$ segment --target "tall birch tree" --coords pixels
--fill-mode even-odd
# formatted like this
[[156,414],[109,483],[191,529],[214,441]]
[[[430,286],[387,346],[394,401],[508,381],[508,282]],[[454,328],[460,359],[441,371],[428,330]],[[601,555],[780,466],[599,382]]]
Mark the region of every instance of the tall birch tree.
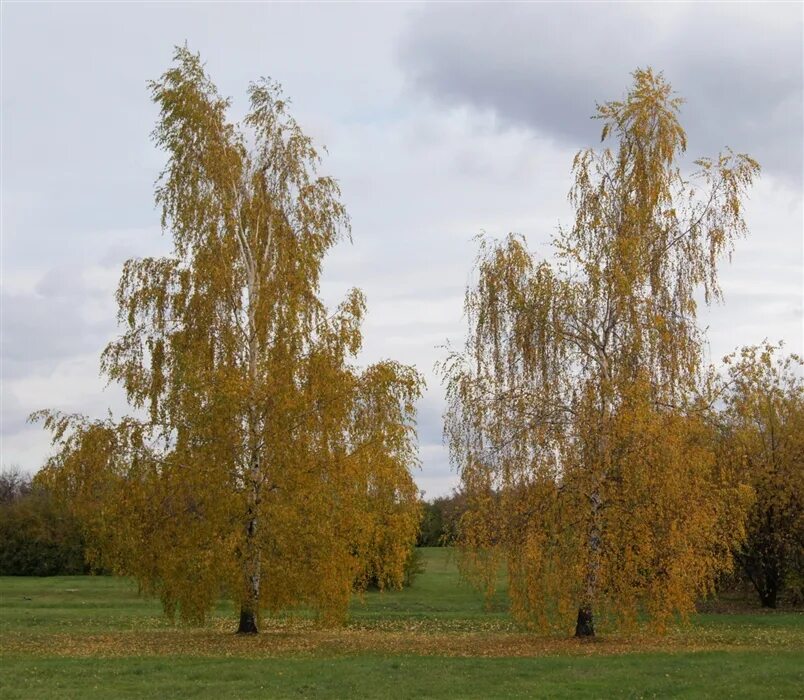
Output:
[[573,161],[574,183],[568,197],[575,210],[575,223],[554,236],[554,262],[535,260],[519,236],[481,243],[474,284],[466,291],[465,308],[469,326],[465,349],[451,354],[443,366],[449,402],[444,431],[470,506],[463,520],[464,571],[480,585],[491,590],[500,562],[506,561],[514,616],[526,624],[562,627],[574,616],[576,636],[594,635],[593,611],[613,622],[632,622],[643,609],[662,625],[674,612],[689,613],[697,595],[709,589],[717,572],[730,566],[729,545],[740,533],[746,494],[717,468],[710,432],[696,396],[700,384],[703,336],[696,322],[697,298],[720,299],[716,265],[745,231],[742,198],[760,168],[752,158],[729,150],[713,159],[699,159],[693,179],[684,176],[677,161],[688,145],[677,115],[682,102],[662,76],[649,69],[635,71],[633,84],[625,99],[598,106],[603,142],[614,140],[614,146],[580,151]]
[[160,596],[167,612],[200,621],[223,590],[240,607],[239,633],[256,633],[260,612],[307,604],[329,620],[343,617],[354,585],[370,575],[383,585],[398,586],[418,529],[419,509],[411,468],[418,462],[413,418],[423,381],[413,368],[386,360],[361,371],[352,363],[360,349],[365,300],[355,288],[331,314],[318,296],[323,257],[350,229],[335,179],[318,174],[319,152],[291,116],[279,85],[264,79],[249,86],[250,109],[241,127],[227,120],[228,101],[220,96],[196,54],[179,47],[173,66],[149,87],[161,114],[152,137],[169,158],[155,189],[164,229],[173,237],[173,253],[167,257],[128,260],[116,291],[122,334],[102,354],[102,371],[125,388],[130,404],[148,417],[98,421],[50,412],[37,414],[53,432],[58,451],[40,476],[59,488],[85,523],[95,561],[135,577],[145,589]]

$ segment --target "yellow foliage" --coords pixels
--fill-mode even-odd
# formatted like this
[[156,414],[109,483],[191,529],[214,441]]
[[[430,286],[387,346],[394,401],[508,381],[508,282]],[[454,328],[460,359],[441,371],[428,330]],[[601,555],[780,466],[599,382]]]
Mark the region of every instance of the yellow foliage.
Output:
[[319,153],[290,115],[279,87],[267,80],[249,86],[251,109],[241,128],[225,120],[228,101],[220,97],[196,54],[178,48],[174,66],[149,88],[161,112],[153,137],[169,158],[155,190],[165,230],[173,236],[174,249],[171,257],[128,260],[116,292],[123,335],[105,349],[101,366],[110,379],[122,383],[133,408],[148,414],[145,420],[96,421],[41,412],[59,450],[40,476],[62,492],[85,524],[96,561],[137,579],[145,590],[159,595],[168,614],[199,622],[222,594],[233,598],[241,606],[241,631],[254,631],[260,611],[310,605],[327,621],[343,619],[353,587],[370,568],[386,586],[401,586],[405,561],[417,534],[420,512],[411,469],[418,464],[413,417],[423,383],[415,369],[386,360],[361,371],[352,364],[362,342],[360,327],[366,304],[360,291],[354,289],[331,315],[318,297],[322,257],[350,228],[335,179],[318,175]]
[[699,399],[703,336],[695,321],[695,294],[702,289],[707,300],[719,297],[716,263],[746,231],[739,203],[759,168],[753,159],[729,152],[713,161],[699,161],[698,189],[683,178],[675,159],[686,149],[686,137],[677,117],[681,102],[661,76],[649,70],[637,70],[626,100],[600,105],[597,116],[604,121],[603,138],[616,137],[618,149],[580,151],[572,162],[575,182],[569,196],[577,214],[572,229],[561,228],[554,241],[557,263],[536,262],[519,236],[481,244],[477,285],[467,290],[465,306],[470,328],[464,352],[453,352],[443,366],[449,402],[445,433],[471,507],[463,522],[464,563],[472,581],[492,587],[491,567],[507,562],[514,617],[526,624],[567,629],[573,611],[579,611],[578,634],[590,633],[592,609],[613,623],[633,623],[643,611],[661,626],[675,613],[689,614],[696,597],[710,590],[716,575],[731,566],[730,549],[742,536],[742,519],[751,494],[718,466],[705,402]]
[[752,486],[756,497],[748,516],[746,541],[737,549],[737,558],[743,570],[755,587],[763,606],[775,607],[792,574],[799,573],[798,590],[790,593],[802,597],[801,571],[804,566],[804,394],[804,379],[801,375],[802,359],[795,355],[779,356],[780,346],[772,346],[766,342],[760,346],[745,347],[727,358],[728,379],[723,387],[725,405],[721,415],[720,457],[723,468],[737,472],[744,481]]

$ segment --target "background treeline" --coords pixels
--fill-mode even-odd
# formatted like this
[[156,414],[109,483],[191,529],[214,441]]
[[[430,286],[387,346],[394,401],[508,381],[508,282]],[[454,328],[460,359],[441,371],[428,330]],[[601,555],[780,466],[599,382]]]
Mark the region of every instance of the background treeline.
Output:
[[461,518],[466,509],[466,497],[458,491],[454,491],[448,496],[438,497],[430,501],[424,501],[422,505],[422,519],[417,542],[417,546],[424,547],[433,547],[452,546],[456,544],[458,537]]
[[[800,606],[804,601],[804,543],[801,526],[802,512],[797,500],[799,495],[787,479],[767,480],[767,473],[761,473],[755,488],[759,493],[750,514],[749,536],[741,549],[735,553],[735,571],[719,581],[719,591],[730,596],[743,596],[755,591],[759,602],[768,608],[783,605]],[[79,524],[44,487],[33,482],[31,477],[14,469],[0,470],[0,576],[40,576],[85,574],[91,572],[84,558],[84,544]],[[457,490],[449,495],[422,502],[422,519],[416,547],[437,547],[454,546],[458,541],[461,519],[466,509],[466,496]],[[421,570],[421,557],[413,552],[405,568],[405,586],[410,585]],[[800,469],[800,462],[794,459],[789,461],[796,470]],[[370,582],[369,587],[378,587],[378,582]]]
[[[733,596],[753,591],[761,605],[772,608],[782,605],[800,606],[804,601],[804,509],[802,505],[804,466],[804,407],[801,396],[797,356],[779,357],[778,349],[767,345],[744,349],[730,357],[730,379],[721,410],[716,412],[713,430],[721,463],[735,466],[741,480],[753,486],[754,500],[748,515],[747,539],[735,553],[735,572],[720,579],[719,592]],[[0,470],[0,575],[42,576],[89,573],[79,523],[53,495],[29,476],[15,469]],[[421,502],[421,524],[416,543],[418,547],[454,546],[459,540],[461,519],[467,508],[466,496],[458,490],[449,495]],[[406,562],[404,585],[410,585],[421,568],[421,558],[413,551]],[[370,588],[378,586],[378,582],[369,581]]]
[[0,470],[0,575],[39,576],[84,574],[89,573],[84,554],[84,544],[79,524],[48,490],[33,482],[31,477],[15,469]]

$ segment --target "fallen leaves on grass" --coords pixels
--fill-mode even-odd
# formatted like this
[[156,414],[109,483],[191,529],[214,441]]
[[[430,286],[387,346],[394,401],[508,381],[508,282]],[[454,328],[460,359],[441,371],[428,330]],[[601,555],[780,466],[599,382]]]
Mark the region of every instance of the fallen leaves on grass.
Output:
[[231,633],[231,622],[224,629],[223,622],[204,629],[176,628],[111,632],[103,634],[32,634],[22,631],[4,634],[0,642],[0,654],[66,657],[181,656],[256,658],[280,656],[341,656],[360,653],[426,655],[457,657],[525,657],[567,655],[613,655],[638,652],[685,652],[710,650],[799,648],[801,641],[799,633],[779,630],[746,637],[726,630],[681,629],[662,637],[642,635],[607,637],[590,642],[566,638],[547,637],[521,632],[497,631],[437,630],[444,622],[428,625],[429,621],[401,622],[393,629],[354,626],[338,629],[321,629],[312,620],[298,619],[265,620],[262,633],[255,637],[239,637]]

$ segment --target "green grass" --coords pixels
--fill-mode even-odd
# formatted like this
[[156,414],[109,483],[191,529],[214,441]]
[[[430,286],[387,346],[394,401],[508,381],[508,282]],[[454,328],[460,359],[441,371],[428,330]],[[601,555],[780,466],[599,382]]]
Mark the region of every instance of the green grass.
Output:
[[399,591],[381,593],[374,591],[355,598],[350,609],[350,620],[356,625],[368,625],[373,621],[389,622],[395,620],[406,623],[412,620],[440,623],[454,627],[451,623],[464,622],[471,625],[484,624],[499,624],[510,627],[508,614],[507,585],[503,577],[498,581],[499,589],[487,610],[483,597],[460,577],[457,569],[456,556],[451,548],[422,548],[426,570],[416,578],[413,586]]
[[462,658],[363,655],[354,657],[328,658],[238,659],[136,658],[103,660],[73,659],[4,659],[0,693],[5,698],[57,697],[62,698],[182,697],[191,698],[561,698],[801,698],[801,656],[793,653],[755,655],[747,652],[706,652],[694,654],[654,654],[623,656],[472,659]]
[[320,630],[308,619],[265,621],[266,632],[255,639],[240,639],[231,633],[236,621],[231,604],[221,603],[205,629],[176,628],[163,619],[157,602],[137,596],[136,586],[128,580],[106,577],[0,578],[0,698],[214,697],[219,698],[446,698],[542,697],[637,698],[667,697],[782,698],[804,697],[804,615],[791,612],[698,615],[691,626],[671,631],[666,638],[609,635],[597,643],[580,643],[568,638],[545,638],[518,630],[508,617],[504,585],[487,612],[481,596],[460,580],[450,549],[425,550],[427,569],[410,589],[388,593],[370,592],[354,600],[345,630]]
[[[159,602],[139,595],[135,584],[126,579],[103,576],[64,576],[44,578],[20,577],[0,577],[0,629],[22,631],[33,628],[46,632],[70,631],[103,632],[165,627],[170,625],[162,617]],[[483,597],[462,580],[458,573],[454,554],[450,548],[425,548],[426,571],[416,579],[415,586],[400,591],[386,592],[370,591],[354,598],[350,612],[350,624],[361,627],[397,622],[406,624],[413,620],[430,621],[452,627],[451,622],[509,625],[504,580],[500,580],[501,590],[494,600],[491,611],[485,610]],[[213,614],[218,619],[231,619],[233,629],[237,619],[230,603],[221,602]]]

